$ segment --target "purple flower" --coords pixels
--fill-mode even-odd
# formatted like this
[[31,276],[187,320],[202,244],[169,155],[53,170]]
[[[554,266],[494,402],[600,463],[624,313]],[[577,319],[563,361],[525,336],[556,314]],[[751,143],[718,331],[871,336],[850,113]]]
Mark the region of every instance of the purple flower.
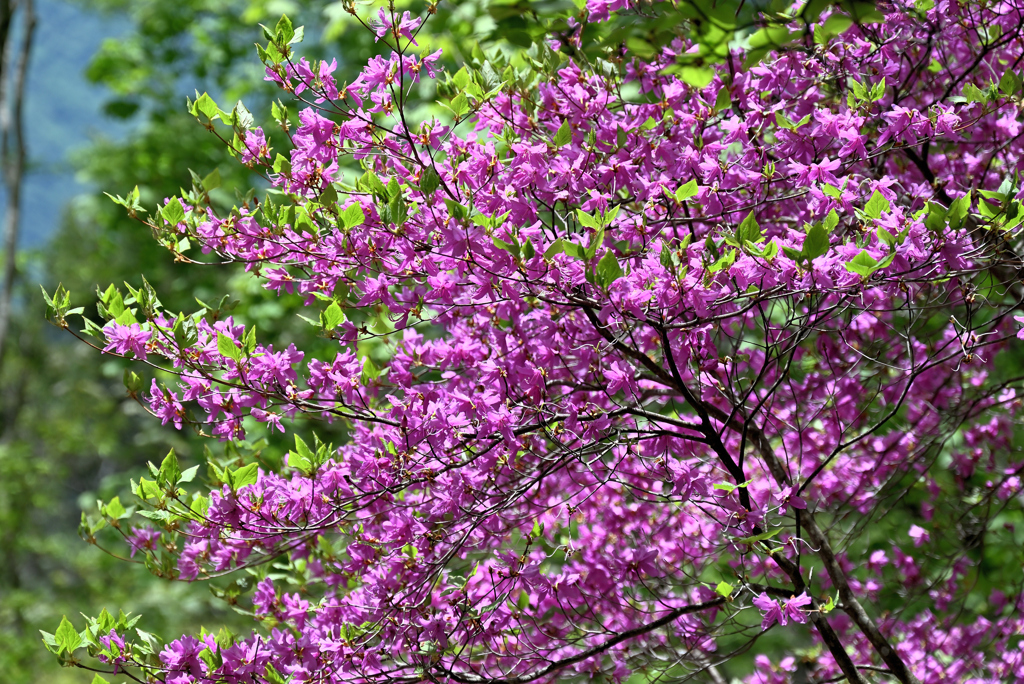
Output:
[[133,528],[131,532],[127,537],[127,541],[131,549],[130,557],[134,557],[137,551],[144,550],[155,551],[161,535],[160,531],[152,528],[140,527],[138,528]]
[[798,623],[806,623],[808,619],[807,613],[801,608],[812,603],[812,599],[805,592],[797,596],[787,599],[783,605],[776,600],[769,597],[766,593],[762,593],[753,600],[753,604],[763,612],[762,630],[765,630],[777,622],[783,626],[787,625],[790,619]]
[[122,637],[112,628],[108,635],[100,636],[99,640],[104,649],[110,653],[102,653],[98,655],[98,659],[104,663],[109,663],[114,665],[114,673],[120,672],[120,666],[128,660],[125,643]]
[[380,8],[378,13],[379,23],[376,29],[377,40],[383,38],[389,34],[393,35],[396,40],[401,36],[411,41],[413,45],[418,45],[414,38],[413,33],[423,21],[419,18],[413,18],[408,10],[404,12],[396,27],[392,21],[390,15],[384,8]]
[[777,622],[786,625],[786,617],[777,601],[771,598],[764,592],[752,600],[753,604],[762,611],[763,615],[762,626],[762,630],[766,630]]
[[140,359],[147,359],[146,346],[152,335],[151,331],[143,331],[138,323],[133,323],[127,326],[112,321],[104,329],[109,344],[103,348],[105,352],[113,352],[120,355],[124,355],[130,352]]
[[248,164],[259,159],[265,158],[269,156],[270,151],[262,128],[257,127],[256,129],[246,131],[244,143],[244,148],[241,152],[241,162]]
[[930,540],[930,534],[923,528],[915,524],[909,528],[908,534],[913,541],[915,547],[919,547]]

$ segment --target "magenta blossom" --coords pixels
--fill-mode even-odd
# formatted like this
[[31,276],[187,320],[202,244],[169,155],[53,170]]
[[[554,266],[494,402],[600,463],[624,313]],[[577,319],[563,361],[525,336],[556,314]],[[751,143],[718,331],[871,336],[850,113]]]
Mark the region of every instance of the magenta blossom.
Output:
[[124,355],[132,352],[139,359],[147,359],[147,344],[153,335],[149,330],[142,330],[138,323],[133,323],[127,326],[115,323],[110,323],[104,329],[108,342],[103,351]]

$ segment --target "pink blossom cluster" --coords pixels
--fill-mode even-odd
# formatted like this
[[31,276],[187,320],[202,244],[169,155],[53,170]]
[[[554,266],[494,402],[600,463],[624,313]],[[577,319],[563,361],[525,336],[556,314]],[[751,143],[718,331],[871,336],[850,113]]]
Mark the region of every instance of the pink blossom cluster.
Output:
[[[341,307],[349,318],[325,329],[339,350],[325,359],[255,341],[241,320],[197,321],[195,341],[182,344],[181,319],[162,311],[139,325],[109,324],[107,351],[162,362],[180,381],[151,387],[147,404],[162,421],[181,428],[192,416],[220,440],[242,439],[247,416],[285,432],[296,416],[345,421],[350,440],[320,461],[295,448],[283,472],[263,471],[243,486],[220,485],[163,533],[176,541],[177,574],[187,581],[212,577],[286,556],[303,566],[309,594],[267,577],[258,583],[251,605],[262,627],[230,646],[188,636],[170,642],[160,656],[166,682],[272,681],[271,669],[298,682],[528,682],[603,675],[618,681],[669,664],[681,673],[716,668],[766,631],[804,629],[818,644],[802,658],[762,653],[748,682],[787,681],[801,667],[818,682],[885,674],[900,682],[1024,682],[1020,585],[994,587],[987,601],[971,598],[988,562],[984,537],[1014,541],[1014,531],[992,523],[998,511],[1020,511],[1023,462],[1014,446],[1018,381],[996,364],[1016,347],[1016,184],[1023,154],[1020,91],[991,85],[1021,66],[1024,4],[928,2],[880,4],[885,20],[792,45],[745,69],[738,49],[704,87],[686,82],[672,68],[693,46],[679,40],[648,61],[627,55],[618,77],[566,57],[557,69],[450,106],[454,115],[414,121],[406,116],[409,82],[439,77],[438,56],[405,55],[420,20],[381,11],[375,34],[397,51],[370,61],[355,84],[338,87],[330,64],[300,60],[268,68],[268,77],[304,100],[286,164],[271,165],[262,130],[250,131],[240,155],[298,201],[288,220],[255,206],[226,214],[186,205],[188,235],[222,258],[242,262],[272,290],[300,295],[311,308]],[[577,29],[585,32],[631,4],[592,0]],[[387,367],[377,370],[364,356],[369,340],[388,349]],[[153,531],[130,536],[132,553],[154,553]],[[350,170],[355,162],[367,172],[355,185]]]

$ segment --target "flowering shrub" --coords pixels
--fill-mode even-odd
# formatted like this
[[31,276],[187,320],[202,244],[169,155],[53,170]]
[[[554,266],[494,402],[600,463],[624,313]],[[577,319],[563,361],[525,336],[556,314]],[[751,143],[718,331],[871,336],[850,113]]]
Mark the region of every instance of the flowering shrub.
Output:
[[[259,50],[269,78],[301,103],[296,124],[282,104],[273,111],[291,146],[279,153],[243,105],[224,112],[205,94],[191,104],[192,112],[274,188],[266,200],[223,211],[210,204],[213,176],[165,203],[147,224],[178,257],[192,244],[221,261],[241,262],[271,290],[301,296],[337,352],[320,358],[260,339],[253,327],[208,308],[192,314],[164,311],[152,286],[102,294],[102,348],[175,374],[170,384],[126,373],[128,387],[161,421],[239,443],[250,426],[288,433],[300,418],[341,423],[348,433],[341,447],[298,438],[281,469],[242,459],[230,468],[211,463],[208,486],[193,487],[197,467],[183,471],[173,453],[133,486],[143,524],[115,498],[82,525],[87,540],[112,524],[155,573],[189,582],[237,574],[226,598],[250,606],[256,629],[240,637],[186,636],[164,642],[104,613],[79,634],[68,621],[44,640],[68,664],[80,645],[125,674],[168,682],[450,681],[515,683],[606,677],[617,681],[723,673],[755,682],[811,681],[1024,681],[1020,576],[1021,470],[1015,347],[1018,329],[1022,80],[1024,5],[1012,2],[915,2],[805,8],[748,30],[714,70],[698,65],[703,43],[685,36],[645,52],[613,50],[599,60],[577,49],[606,19],[657,10],[593,0],[567,20],[566,30],[524,50],[492,50],[455,73],[441,71],[439,52],[414,54],[421,18],[383,8],[367,27],[394,51],[371,60],[352,84],[335,81],[336,62],[309,61],[292,52],[300,36],[285,18]],[[414,119],[413,91],[432,78],[446,111]],[[56,322],[66,327],[70,295],[47,296]],[[138,192],[116,201],[141,216]],[[736,659],[752,648],[758,653],[749,672]]]

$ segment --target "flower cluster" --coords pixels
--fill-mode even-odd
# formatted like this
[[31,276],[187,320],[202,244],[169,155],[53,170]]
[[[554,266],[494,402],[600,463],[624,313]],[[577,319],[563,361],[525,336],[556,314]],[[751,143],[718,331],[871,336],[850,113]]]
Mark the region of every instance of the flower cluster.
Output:
[[[1022,166],[1020,2],[880,4],[885,19],[856,22],[833,6],[789,46],[745,67],[743,51],[732,52],[708,83],[693,81],[679,65],[697,46],[680,39],[646,59],[621,54],[603,66],[535,46],[529,63],[491,54],[477,72],[447,75],[447,112],[417,122],[407,116],[409,83],[440,77],[437,55],[410,57],[420,20],[382,10],[372,30],[396,51],[370,61],[354,84],[338,89],[334,63],[281,60],[268,65],[268,78],[304,100],[288,153],[272,163],[261,129],[242,136],[241,161],[261,169],[293,205],[252,204],[223,215],[188,198],[174,227],[223,259],[242,262],[273,291],[301,296],[339,349],[324,359],[259,342],[243,321],[154,312],[141,326],[120,318],[107,325],[105,351],[163,362],[180,382],[152,386],[147,406],[166,423],[195,422],[221,440],[243,440],[247,417],[284,432],[296,416],[345,422],[350,439],[337,449],[298,442],[280,473],[252,466],[221,474],[209,493],[186,503],[172,478],[164,491],[139,484],[140,498],[158,501],[178,578],[196,581],[288,557],[305,590],[271,577],[259,580],[251,605],[263,628],[229,645],[187,636],[166,645],[156,671],[175,684],[215,681],[543,681],[602,673],[618,681],[656,666],[704,670],[771,626],[809,625],[822,647],[808,656],[815,681],[864,680],[858,666],[882,667],[897,681],[1007,681],[1024,677],[1019,585],[989,602],[966,589],[1015,545],[1024,464],[1013,445],[1017,379],[998,371],[994,360],[1015,344],[1020,198],[1015,172]],[[592,0],[574,28],[579,37],[631,3]],[[158,541],[149,528],[130,533],[131,552],[155,555]],[[754,682],[796,667],[791,660],[758,659]],[[366,355],[367,344],[387,351],[384,369]]]

